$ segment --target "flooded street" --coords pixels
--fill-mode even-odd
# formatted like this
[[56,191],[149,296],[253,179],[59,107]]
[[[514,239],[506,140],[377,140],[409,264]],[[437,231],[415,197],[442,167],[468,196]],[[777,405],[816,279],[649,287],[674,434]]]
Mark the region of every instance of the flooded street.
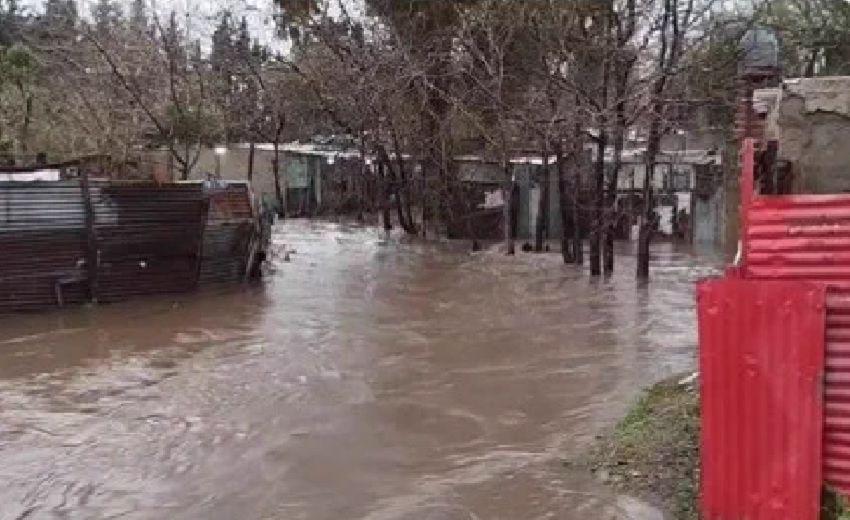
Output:
[[278,254],[263,284],[240,289],[0,319],[0,519],[42,518],[400,520],[649,518],[636,505],[594,481],[585,469],[571,468],[562,462],[586,451],[595,436],[618,419],[643,385],[695,366],[694,280],[712,273],[718,262],[663,244],[656,245],[652,284],[640,287],[633,279],[634,257],[621,255],[615,279],[595,282],[554,254],[505,257],[494,250],[469,255],[466,244],[427,244],[385,238],[380,230],[320,222],[288,221],[278,226],[273,245],[297,250],[287,264]]

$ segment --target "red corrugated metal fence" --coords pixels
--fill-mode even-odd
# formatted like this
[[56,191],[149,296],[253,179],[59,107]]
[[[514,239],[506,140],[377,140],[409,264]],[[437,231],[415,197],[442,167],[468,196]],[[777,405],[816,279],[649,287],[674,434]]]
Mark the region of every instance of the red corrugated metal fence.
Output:
[[[850,195],[755,195],[750,200],[743,196],[742,276],[755,280],[806,280],[822,283],[827,289],[825,408],[823,447],[823,472],[826,483],[850,496]],[[743,185],[752,185],[752,160],[743,172]],[[752,142],[745,145],[744,158],[752,157]]]
[[765,282],[729,278],[702,282],[698,288],[702,430],[701,435],[701,511],[705,520],[813,520],[818,518],[821,482],[821,452],[822,406],[820,386],[824,355],[824,308],[825,290],[822,285],[795,281]]

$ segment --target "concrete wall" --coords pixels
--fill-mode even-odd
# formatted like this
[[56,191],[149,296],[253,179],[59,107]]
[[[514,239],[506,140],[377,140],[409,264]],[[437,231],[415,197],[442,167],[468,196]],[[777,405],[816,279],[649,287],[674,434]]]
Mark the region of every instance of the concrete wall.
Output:
[[[191,180],[203,180],[219,172],[221,178],[227,180],[248,180],[249,148],[241,146],[227,148],[227,152],[217,157],[212,148],[202,148],[197,162],[190,175]],[[281,168],[281,185],[283,189],[302,190],[309,188],[313,183],[319,200],[321,204],[322,186],[321,171],[330,170],[334,166],[326,164],[325,157],[296,155],[280,152]],[[254,193],[270,204],[276,204],[276,197],[273,170],[274,151],[259,147],[255,149],[252,185]],[[168,151],[155,151],[149,153],[147,161],[159,165],[168,164]],[[175,170],[174,175],[179,175]]]
[[662,138],[660,147],[662,151],[677,151],[691,149],[707,150],[710,149],[722,149],[725,145],[725,138],[726,132],[724,128],[711,126],[706,121],[705,126],[692,128],[685,133],[680,135],[676,134],[665,134]]
[[792,163],[795,191],[807,193],[837,193],[850,191],[850,147],[847,142],[850,131],[850,77],[794,78],[784,82],[775,105],[767,118],[766,137],[778,140],[778,159]]
[[691,219],[693,228],[693,242],[700,244],[715,244],[721,241],[720,231],[724,228],[721,224],[725,215],[725,209],[723,205],[723,191],[722,187],[718,187],[715,192],[709,195],[694,195],[692,200],[693,218]]
[[[540,197],[542,193],[543,174],[541,165],[523,164],[514,164],[513,169],[516,181],[518,185],[520,198],[518,210],[517,238],[530,241],[535,236]],[[553,174],[549,180],[548,238],[557,240],[561,235],[561,223],[557,173],[556,165],[550,165]]]
[[455,162],[458,172],[458,176],[461,180],[469,182],[490,183],[501,183],[505,181],[505,176],[500,165],[493,163],[476,162],[463,160]]

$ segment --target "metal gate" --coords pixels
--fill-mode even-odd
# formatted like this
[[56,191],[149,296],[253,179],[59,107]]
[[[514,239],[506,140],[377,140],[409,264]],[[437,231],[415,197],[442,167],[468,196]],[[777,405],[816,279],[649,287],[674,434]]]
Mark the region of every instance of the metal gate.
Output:
[[823,412],[821,381],[824,364],[825,289],[822,284],[793,281],[750,281],[728,276],[721,280],[703,281],[698,287],[702,427],[701,434],[701,508],[704,520],[818,519],[821,487],[821,443]]

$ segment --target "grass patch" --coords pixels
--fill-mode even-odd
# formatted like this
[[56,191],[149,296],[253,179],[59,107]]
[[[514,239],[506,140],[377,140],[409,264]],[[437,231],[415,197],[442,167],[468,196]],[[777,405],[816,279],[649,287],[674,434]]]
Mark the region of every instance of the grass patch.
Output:
[[658,504],[677,519],[698,520],[697,500],[699,484],[698,464],[699,414],[698,394],[693,384],[679,385],[682,375],[657,384],[644,392],[636,404],[611,433],[601,439],[593,455],[593,467],[599,477],[625,492]]
[[[657,384],[644,392],[634,406],[609,434],[601,438],[592,455],[592,467],[599,477],[621,491],[657,504],[676,519],[698,520],[699,464],[699,400],[695,384],[678,384],[683,376],[678,376]],[[822,497],[821,520],[850,520],[850,499],[825,488]]]
[[833,491],[825,488],[822,495],[821,520],[850,520],[850,500],[843,496],[838,494]]

